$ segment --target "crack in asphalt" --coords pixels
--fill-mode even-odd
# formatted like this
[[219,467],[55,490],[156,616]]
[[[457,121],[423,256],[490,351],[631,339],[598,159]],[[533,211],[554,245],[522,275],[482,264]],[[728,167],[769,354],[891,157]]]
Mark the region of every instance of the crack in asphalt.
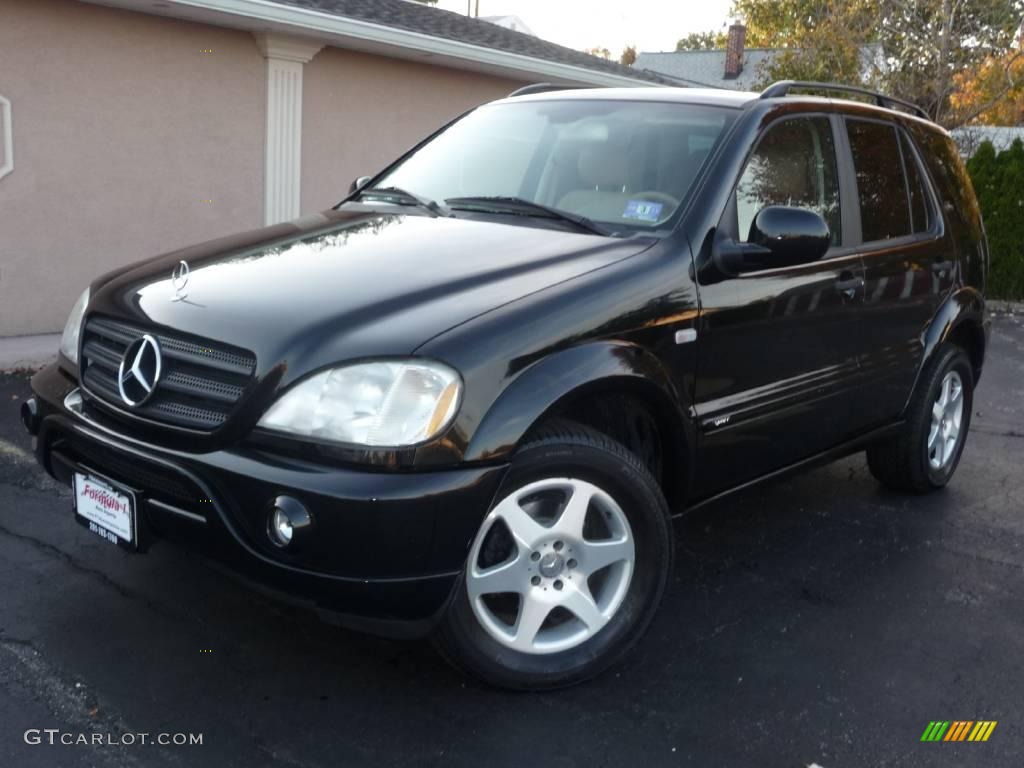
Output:
[[0,534],[28,544],[41,553],[58,559],[74,570],[95,579],[105,586],[117,592],[121,597],[141,603],[154,613],[162,617],[176,622],[188,618],[187,614],[170,611],[141,594],[125,587],[112,579],[102,571],[82,564],[70,554],[50,543],[34,537],[14,531],[0,523]]

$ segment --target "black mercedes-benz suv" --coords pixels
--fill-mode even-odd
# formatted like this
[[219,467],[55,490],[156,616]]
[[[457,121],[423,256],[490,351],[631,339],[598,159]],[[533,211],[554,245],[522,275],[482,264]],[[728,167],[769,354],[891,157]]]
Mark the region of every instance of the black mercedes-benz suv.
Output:
[[450,661],[490,683],[515,688],[552,688],[583,680],[610,666],[638,641],[660,602],[673,562],[672,517],[768,477],[864,449],[872,475],[887,486],[921,493],[948,483],[964,447],[988,335],[984,296],[988,254],[978,204],[950,136],[910,104],[859,90],[862,101],[824,97],[842,86],[780,82],[761,94],[668,88],[569,90],[533,87],[466,113],[373,177],[361,177],[333,210],[138,262],[95,280],[73,306],[57,362],[36,374],[22,414],[45,470],[73,488],[75,520],[112,543],[137,552],[164,538],[182,542],[248,576],[311,603],[349,626],[392,636],[431,636]]

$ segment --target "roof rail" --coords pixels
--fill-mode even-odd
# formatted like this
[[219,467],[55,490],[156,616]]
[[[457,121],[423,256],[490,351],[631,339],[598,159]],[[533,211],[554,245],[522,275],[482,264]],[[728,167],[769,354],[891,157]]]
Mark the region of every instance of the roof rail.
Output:
[[834,83],[786,80],[775,82],[760,93],[760,98],[765,99],[786,96],[793,90],[816,90],[829,92],[850,93],[871,97],[877,106],[892,109],[900,108],[926,120],[931,119],[927,112],[919,106],[910,102],[861,87]]
[[558,85],[548,83],[537,83],[524,86],[508,94],[508,98],[561,90],[569,90],[588,87],[586,86]]

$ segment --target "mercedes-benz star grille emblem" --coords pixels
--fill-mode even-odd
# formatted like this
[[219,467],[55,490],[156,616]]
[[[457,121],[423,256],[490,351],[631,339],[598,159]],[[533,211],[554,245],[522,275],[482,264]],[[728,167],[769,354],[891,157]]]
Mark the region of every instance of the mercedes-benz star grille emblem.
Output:
[[185,290],[189,280],[190,269],[187,261],[181,260],[175,267],[172,272],[171,280],[174,293],[171,299],[173,301],[181,301],[188,297]]
[[159,344],[153,336],[146,334],[132,342],[127,348],[121,360],[118,373],[118,389],[123,402],[132,408],[141,405],[151,397],[160,379],[162,363],[162,357]]

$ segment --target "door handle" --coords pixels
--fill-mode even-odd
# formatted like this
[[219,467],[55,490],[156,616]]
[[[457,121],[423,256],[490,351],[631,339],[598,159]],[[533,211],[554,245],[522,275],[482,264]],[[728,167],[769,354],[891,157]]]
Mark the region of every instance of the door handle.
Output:
[[952,260],[945,260],[933,262],[931,267],[932,271],[942,277],[954,267]]
[[835,284],[836,290],[847,298],[852,300],[855,296],[857,291],[864,286],[864,278],[859,276],[854,277],[851,273],[844,272],[840,277]]

